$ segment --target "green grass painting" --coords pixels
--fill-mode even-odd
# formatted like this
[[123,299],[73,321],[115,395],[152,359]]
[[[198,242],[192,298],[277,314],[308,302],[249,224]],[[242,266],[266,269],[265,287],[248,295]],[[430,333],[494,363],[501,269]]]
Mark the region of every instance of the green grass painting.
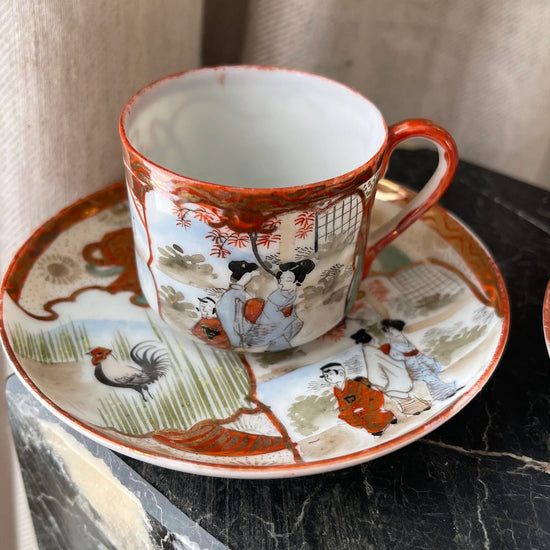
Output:
[[84,323],[70,323],[55,331],[31,333],[18,323],[8,328],[13,348],[18,355],[44,363],[54,363],[76,361],[83,359],[90,346],[87,332]]
[[[108,397],[99,400],[98,411],[105,426],[114,428],[124,433],[136,435],[160,429],[178,428],[186,430],[201,420],[209,418],[227,418],[241,408],[250,408],[248,374],[236,354],[206,348],[178,337],[149,318],[150,337],[145,339],[158,341],[158,346],[165,348],[169,355],[171,368],[167,374],[151,386],[150,390],[154,397],[145,402],[141,397],[130,390],[111,389]],[[86,354],[91,348],[85,322],[71,323],[51,331],[30,332],[19,323],[9,327],[10,337],[14,351],[19,355],[46,364],[58,364],[90,360]],[[118,325],[106,343],[120,360],[129,362],[132,345],[128,334],[124,332],[124,325]]]
[[138,395],[124,394],[113,390],[108,398],[100,400],[99,412],[106,427],[111,427],[128,434],[137,435],[157,430],[174,428],[188,429],[198,422],[208,418],[225,418],[231,416],[240,408],[250,408],[252,404],[248,401],[249,385],[247,372],[236,354],[213,350],[176,337],[167,331],[162,330],[150,320],[151,328],[169,354],[172,366],[171,371],[150,388],[154,397],[146,402]]

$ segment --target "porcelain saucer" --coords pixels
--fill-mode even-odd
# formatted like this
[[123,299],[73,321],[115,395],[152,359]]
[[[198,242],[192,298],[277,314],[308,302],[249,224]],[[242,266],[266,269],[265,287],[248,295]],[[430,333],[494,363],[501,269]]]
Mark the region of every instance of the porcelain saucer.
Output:
[[[462,409],[484,386],[501,357],[509,329],[509,303],[502,276],[487,250],[471,232],[441,207],[434,207],[377,258],[346,320],[320,339],[290,351],[258,355],[219,351],[190,342],[167,327],[147,306],[142,297],[135,269],[132,234],[124,184],[117,183],[64,209],[35,232],[14,258],[3,281],[1,334],[4,346],[20,378],[34,395],[64,421],[92,439],[116,451],[162,467],[222,477],[273,478],[319,473],[355,465],[398,449],[433,430]],[[380,225],[415,195],[396,183],[381,181],[371,225]],[[146,378],[155,363],[156,375]]]
[[549,282],[546,289],[544,298],[543,303],[543,327],[545,340],[548,352],[550,355],[550,282]]

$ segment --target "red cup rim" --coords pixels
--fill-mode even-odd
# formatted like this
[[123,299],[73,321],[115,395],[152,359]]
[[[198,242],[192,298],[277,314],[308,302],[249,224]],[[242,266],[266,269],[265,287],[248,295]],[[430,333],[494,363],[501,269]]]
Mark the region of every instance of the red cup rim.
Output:
[[[298,189],[304,191],[334,184],[336,182],[355,180],[371,166],[377,163],[387,146],[389,135],[387,124],[381,112],[376,105],[362,94],[346,85],[326,77],[302,71],[277,67],[252,65],[223,65],[214,67],[205,67],[178,72],[158,79],[145,86],[132,95],[123,108],[119,120],[119,132],[123,146],[128,151],[144,165],[152,167],[167,179],[208,187],[213,190],[220,189],[230,189],[234,192],[250,194],[263,193],[291,192]],[[181,78],[190,74],[201,72],[221,72],[229,70],[249,70],[274,71],[293,74],[322,80],[333,85],[339,86],[356,95],[369,104],[379,115],[384,129],[384,138],[380,147],[367,161],[356,168],[342,174],[327,179],[305,184],[272,188],[260,188],[242,187],[205,181],[186,176],[168,169],[152,161],[142,154],[130,142],[125,131],[125,124],[132,109],[138,100],[154,88],[170,80]]]

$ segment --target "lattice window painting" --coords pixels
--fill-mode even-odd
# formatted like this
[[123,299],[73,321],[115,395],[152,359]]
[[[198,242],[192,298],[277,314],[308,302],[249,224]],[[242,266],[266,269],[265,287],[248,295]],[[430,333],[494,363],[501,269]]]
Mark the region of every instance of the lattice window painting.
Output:
[[325,211],[317,213],[315,219],[315,250],[318,250],[318,242],[326,242],[340,234],[355,234],[359,229],[361,223],[362,213],[361,201],[358,195],[353,195],[344,199]]

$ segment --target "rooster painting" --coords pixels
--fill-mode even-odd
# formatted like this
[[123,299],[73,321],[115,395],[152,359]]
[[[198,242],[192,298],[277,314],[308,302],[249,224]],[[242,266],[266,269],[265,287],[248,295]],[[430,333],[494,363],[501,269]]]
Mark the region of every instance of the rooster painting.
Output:
[[143,342],[134,346],[130,352],[131,363],[119,361],[113,354],[112,350],[104,347],[96,347],[87,352],[91,357],[92,364],[95,368],[94,373],[97,380],[103,384],[114,387],[133,389],[141,395],[144,401],[147,401],[147,395],[152,398],[148,388],[153,383],[162,377],[166,372],[170,364],[167,353],[157,348],[151,342]]

